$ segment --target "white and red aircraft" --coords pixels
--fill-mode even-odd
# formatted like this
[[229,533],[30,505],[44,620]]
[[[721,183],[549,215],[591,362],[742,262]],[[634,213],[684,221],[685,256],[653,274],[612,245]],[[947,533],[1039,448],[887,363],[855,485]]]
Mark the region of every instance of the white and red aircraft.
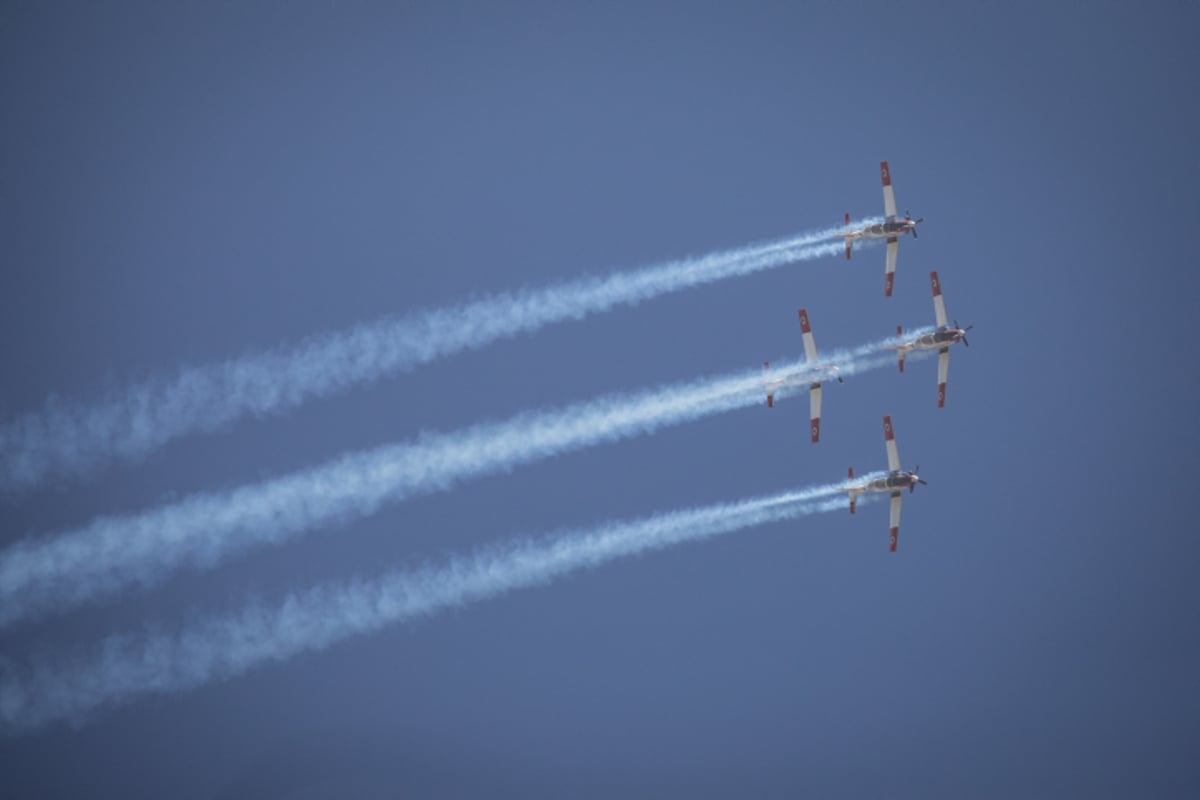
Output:
[[[916,220],[912,220],[910,212],[906,210],[905,219],[898,219],[897,206],[888,163],[885,159],[880,165],[885,207],[885,223],[870,225],[843,234],[845,241],[845,250],[847,261],[851,258],[853,242],[858,239],[875,238],[885,238],[887,243],[885,281],[885,296],[892,296],[895,270],[898,258],[899,236],[908,233],[917,238],[916,224],[924,221],[923,217]],[[845,213],[845,223],[848,229],[851,222],[850,213]]]
[[907,472],[902,470],[890,416],[885,416],[883,420],[888,463],[888,476],[867,481],[853,482],[854,476],[853,466],[848,470],[851,481],[844,489],[849,492],[850,512],[855,514],[857,497],[862,494],[871,493],[889,493],[891,497],[890,514],[890,551],[894,553],[897,549],[903,491],[906,487],[910,493],[914,491],[917,484],[927,485],[926,481],[918,477],[919,465],[913,470]]
[[[944,407],[946,394],[951,345],[960,341],[966,346],[970,346],[965,335],[974,325],[961,328],[956,319],[952,328],[949,324],[939,277],[935,270],[930,275],[937,327],[935,332],[912,339],[892,348],[898,350],[899,370],[904,373],[905,357],[909,351],[937,349],[939,353],[938,370],[938,408]],[[897,336],[903,336],[902,326],[897,326]]]
[[798,312],[805,350],[807,365],[802,377],[792,377],[770,378],[770,361],[764,361],[764,375],[766,383],[768,407],[773,408],[775,392],[782,387],[808,383],[810,391],[810,427],[811,439],[813,443],[819,442],[822,396],[822,382],[811,380],[814,376],[819,377],[821,372],[837,379],[838,383],[844,383],[836,365],[819,363],[816,345],[809,321],[807,310],[801,307]]

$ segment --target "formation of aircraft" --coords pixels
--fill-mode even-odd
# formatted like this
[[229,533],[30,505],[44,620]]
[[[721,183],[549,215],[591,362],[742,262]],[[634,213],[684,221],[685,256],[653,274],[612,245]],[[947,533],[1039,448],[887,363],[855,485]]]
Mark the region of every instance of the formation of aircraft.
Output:
[[899,237],[905,234],[911,234],[914,239],[918,238],[916,225],[924,221],[923,217],[913,220],[910,212],[906,210],[904,218],[898,219],[897,205],[888,162],[884,160],[880,165],[881,178],[883,188],[885,219],[883,223],[864,226],[855,230],[850,230],[851,216],[847,211],[845,215],[845,224],[848,230],[844,234],[846,260],[851,259],[853,242],[860,239],[886,238],[885,296],[892,297],[895,271],[898,259]]
[[[804,368],[776,377],[771,373],[770,362],[763,362],[767,407],[774,408],[777,392],[787,388],[808,386],[810,399],[810,433],[813,444],[820,441],[823,384],[831,378],[844,383],[837,364],[820,362],[807,308],[800,308],[798,312],[805,353]],[[890,494],[889,550],[896,553],[904,489],[912,493],[918,485],[928,485],[919,475],[919,466],[907,472],[901,468],[891,416],[883,416],[888,468],[886,476],[872,479],[856,479],[853,467],[849,468],[849,480],[841,487],[849,496],[850,512],[855,514],[858,497],[865,494],[884,493]],[[934,270],[930,275],[936,325],[935,331],[905,339],[902,325],[897,327],[897,343],[888,347],[897,351],[900,372],[904,372],[906,356],[911,352],[934,350],[938,351],[938,409],[945,406],[947,381],[951,346],[959,342],[969,347],[966,335],[974,326],[961,327],[956,319],[951,326],[946,309],[939,274]],[[917,239],[916,227],[924,218],[913,220],[908,211],[902,219],[898,217],[889,164],[886,160],[880,164],[886,222],[850,229],[850,215],[846,214],[846,231],[840,235],[845,239],[846,258],[851,259],[853,243],[860,239],[885,238],[887,243],[885,282],[885,296],[892,296],[900,236],[909,233]]]

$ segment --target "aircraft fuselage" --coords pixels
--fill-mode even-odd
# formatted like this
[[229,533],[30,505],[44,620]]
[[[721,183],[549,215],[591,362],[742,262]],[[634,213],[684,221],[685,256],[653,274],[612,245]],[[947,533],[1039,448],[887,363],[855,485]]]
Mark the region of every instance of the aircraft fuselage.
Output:
[[912,472],[893,472],[887,476],[872,480],[867,483],[850,489],[853,494],[876,493],[894,493],[911,487],[917,482],[917,478]]
[[906,219],[898,219],[893,221],[870,225],[847,234],[843,237],[850,240],[868,238],[886,238],[897,237],[915,230],[916,221]]
[[903,349],[907,351],[916,350],[928,350],[935,349],[940,350],[963,340],[966,332],[960,328],[944,327],[932,333],[923,335],[902,345]]

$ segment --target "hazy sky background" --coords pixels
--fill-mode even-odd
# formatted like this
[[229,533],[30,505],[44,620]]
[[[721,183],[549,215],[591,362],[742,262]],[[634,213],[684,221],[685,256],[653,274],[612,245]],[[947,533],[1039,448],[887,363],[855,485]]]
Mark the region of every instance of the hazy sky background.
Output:
[[821,444],[810,445],[803,399],[724,415],[489,477],[90,608],[0,631],[0,655],[17,669],[87,650],[112,631],[163,630],[312,585],[436,559],[513,537],[828,482],[886,465],[880,416],[893,415],[902,459],[931,483],[906,501],[898,554],[888,554],[886,506],[821,515],[663,551],[384,631],[190,692],[148,698],[0,741],[6,797],[690,796],[1193,796],[1200,788],[1194,480],[1199,434],[1183,417],[1196,383],[1197,54],[1192,4],[836,3],[749,4],[296,4],[8,3],[0,14],[0,368],[0,424],[45,407],[49,397],[88,404],[132,383],[394,314],[747,244],[883,212],[877,162],[890,159],[899,205],[928,220],[902,247],[894,298],[883,298],[883,250],[798,264],[673,295],[467,353],[280,415],[177,441],[146,458],[0,499],[5,543],[319,464],[339,454],[591,397],[744,368],[802,351],[796,308],[808,307],[819,347],[852,346],[934,321],[927,273],[939,270],[951,319],[977,326],[952,360],[947,408],[936,409],[936,364],[881,369],[827,388]]

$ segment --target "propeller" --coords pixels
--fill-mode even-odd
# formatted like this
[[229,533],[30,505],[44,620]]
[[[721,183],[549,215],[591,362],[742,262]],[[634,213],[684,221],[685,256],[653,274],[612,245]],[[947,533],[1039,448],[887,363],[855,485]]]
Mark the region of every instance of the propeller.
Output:
[[918,473],[920,468],[919,463],[912,471],[910,474],[915,480],[914,484],[910,484],[910,494],[914,493],[916,484],[918,483],[922,485],[928,485],[927,481],[920,478]]
[[961,339],[965,346],[969,347],[969,343],[966,338],[965,333],[971,330],[975,326],[970,325],[965,328],[961,328],[957,320],[954,320],[954,326],[963,332]]
[[[911,212],[907,208],[905,214],[905,219],[912,222]],[[915,225],[911,230],[912,235],[914,239],[918,238],[917,231]],[[926,218],[922,217],[916,220],[915,223],[919,223],[923,222]]]

